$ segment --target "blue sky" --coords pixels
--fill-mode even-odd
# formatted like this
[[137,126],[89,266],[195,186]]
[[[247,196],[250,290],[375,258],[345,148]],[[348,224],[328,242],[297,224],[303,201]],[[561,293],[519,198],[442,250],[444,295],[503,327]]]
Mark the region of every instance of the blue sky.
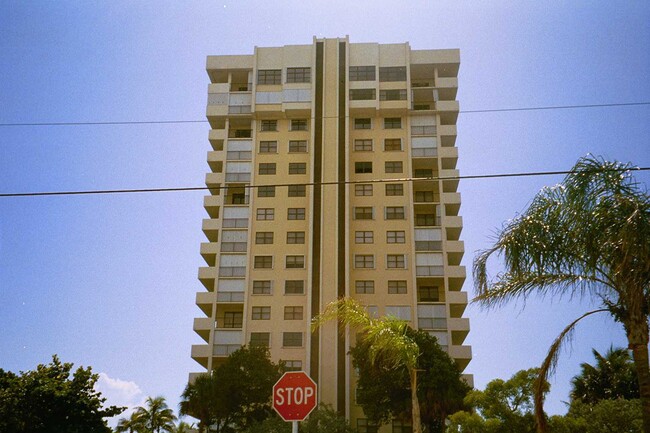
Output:
[[[313,37],[349,36],[351,42],[409,42],[414,49],[461,48],[458,98],[462,110],[650,101],[650,3],[643,1],[612,2],[408,1],[402,6],[386,1],[241,1],[139,2],[7,1],[0,1],[0,123],[177,120],[204,119],[208,79],[204,69],[207,54],[252,54],[253,47],[311,43]],[[192,320],[200,312],[194,305],[200,255],[203,192],[86,196],[0,198],[0,368],[17,371],[48,362],[52,354],[102,373],[102,388],[115,404],[136,404],[149,395],[164,395],[175,409],[189,373],[200,369],[190,357],[190,345],[202,342],[192,331]],[[201,186],[206,172],[207,123],[162,125],[0,127],[0,193],[38,191]],[[589,153],[650,167],[650,106],[516,112],[460,114],[458,125],[459,170],[463,175],[569,169],[579,157]],[[468,369],[480,389],[491,379],[508,377],[518,370],[539,365],[549,344],[566,324],[595,305],[575,298],[534,300],[490,311],[471,305],[466,312],[473,327],[467,341],[475,356]],[[561,181],[559,176],[461,181],[466,266],[470,267],[475,251],[487,247],[496,229],[523,209],[540,187]],[[588,318],[578,330],[572,349],[561,359],[548,401],[549,412],[564,413],[571,377],[579,372],[579,363],[591,360],[590,350],[625,344],[622,328],[606,316]],[[647,185],[650,176],[642,173],[637,178]],[[470,277],[464,288],[473,294]]]

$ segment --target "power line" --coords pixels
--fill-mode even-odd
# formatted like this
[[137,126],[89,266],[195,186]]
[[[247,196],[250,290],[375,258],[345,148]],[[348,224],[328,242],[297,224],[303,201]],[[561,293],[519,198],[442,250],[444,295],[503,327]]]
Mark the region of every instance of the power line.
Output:
[[[435,181],[458,180],[487,179],[519,177],[524,177],[558,175],[566,175],[574,172],[571,170],[563,171],[551,171],[531,172],[509,173],[485,174],[442,177],[424,177],[390,178],[363,180],[296,183],[267,184],[257,185],[244,185],[243,188],[250,189],[265,187],[312,186],[318,186],[352,184],[386,183],[393,182]],[[113,194],[136,193],[179,192],[213,190],[218,188],[205,186],[207,187],[183,187],[161,188],[129,189],[98,190],[60,191],[38,192],[8,193],[0,193],[0,198],[5,197],[61,196],[78,195],[90,195]],[[610,169],[598,170],[601,171],[649,171],[650,167],[630,167],[632,168]]]
[[[134,125],[157,124],[185,124],[208,123],[208,120],[152,120],[150,121],[91,121],[85,122],[81,121],[59,122],[30,122],[0,123],[0,127],[25,127],[48,126],[87,126],[110,125]],[[650,101],[645,102],[614,103],[596,104],[572,105],[545,106],[529,107],[519,107],[488,109],[466,110],[460,110],[458,114],[474,114],[500,112],[535,111],[573,109],[633,106],[646,106],[650,105]],[[339,118],[339,116],[322,116],[323,119]],[[344,117],[349,118],[349,116]]]

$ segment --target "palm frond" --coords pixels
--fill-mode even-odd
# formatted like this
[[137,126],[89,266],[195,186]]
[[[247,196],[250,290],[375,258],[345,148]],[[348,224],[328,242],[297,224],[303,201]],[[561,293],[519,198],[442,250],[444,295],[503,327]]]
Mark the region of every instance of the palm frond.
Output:
[[536,421],[542,432],[545,431],[546,422],[543,408],[546,386],[549,377],[555,372],[561,349],[565,343],[572,339],[572,335],[578,322],[587,317],[593,314],[603,312],[608,312],[608,309],[600,309],[587,312],[572,322],[566,327],[562,331],[552,344],[540,368],[538,377],[534,385],[534,393],[535,415]]

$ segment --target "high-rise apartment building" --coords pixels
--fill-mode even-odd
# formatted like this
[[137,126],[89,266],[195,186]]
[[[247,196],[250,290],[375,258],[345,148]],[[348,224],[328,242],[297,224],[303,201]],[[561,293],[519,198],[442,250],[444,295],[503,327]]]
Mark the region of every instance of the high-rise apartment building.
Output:
[[193,323],[204,344],[192,346],[192,357],[208,372],[245,343],[268,345],[273,360],[285,360],[290,368],[306,371],[319,385],[319,401],[329,403],[363,427],[363,413],[354,400],[354,373],[348,353],[355,335],[339,335],[333,322],[312,335],[309,321],[330,302],[344,296],[354,297],[378,315],[393,314],[431,333],[464,370],[471,358],[471,348],[463,344],[469,330],[469,320],[462,317],[468,298],[462,288],[467,271],[460,265],[464,250],[456,165],[458,156],[456,144],[458,50],[412,50],[408,44],[349,43],[348,39],[314,39],[313,44],[255,49],[252,55],[208,56],[206,69],[210,78],[207,113],[211,127],[206,182],[211,192],[203,202],[209,217],[202,222],[207,241],[200,248],[207,265],[199,269],[199,279],[207,291],[198,292],[195,301],[204,314]]

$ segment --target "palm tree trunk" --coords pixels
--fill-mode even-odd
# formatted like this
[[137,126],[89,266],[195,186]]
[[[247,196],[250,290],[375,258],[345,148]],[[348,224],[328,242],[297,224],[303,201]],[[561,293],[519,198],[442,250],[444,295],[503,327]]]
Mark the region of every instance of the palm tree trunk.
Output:
[[417,370],[414,368],[409,368],[409,372],[411,385],[412,409],[412,429],[413,433],[422,433],[421,420],[419,403],[417,395]]
[[645,433],[650,433],[650,371],[648,347],[648,339],[649,331],[648,324],[644,316],[639,320],[631,320],[632,323],[627,326],[629,347],[633,353],[633,358],[637,374],[642,410],[643,425]]

